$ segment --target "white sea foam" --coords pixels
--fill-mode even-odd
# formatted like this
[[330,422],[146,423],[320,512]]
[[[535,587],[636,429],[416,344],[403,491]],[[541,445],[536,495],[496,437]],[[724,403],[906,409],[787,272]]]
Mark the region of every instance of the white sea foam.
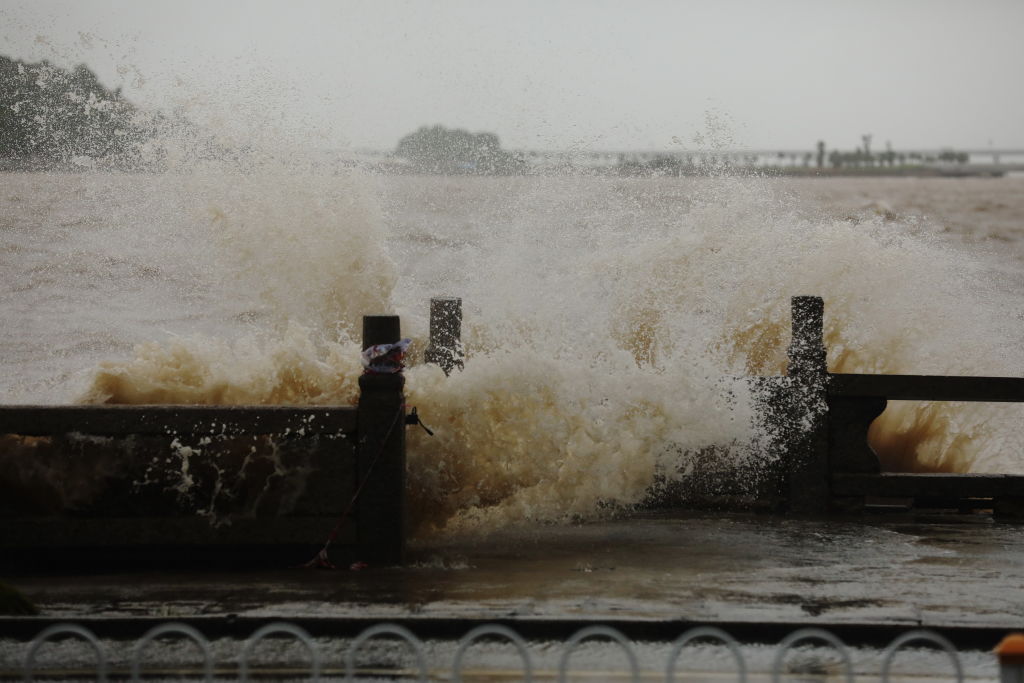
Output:
[[[824,295],[829,363],[833,371],[1011,374],[1020,366],[1020,334],[1004,315],[1019,305],[998,279],[996,262],[955,247],[919,219],[864,213],[838,218],[771,181],[754,178],[627,180],[596,178],[445,179],[417,178],[380,179],[379,185],[356,178],[210,174],[189,176],[195,202],[190,220],[203,222],[221,274],[215,300],[238,291],[258,312],[232,342],[213,334],[142,343],[132,359],[102,363],[84,396],[87,401],[225,403],[352,403],[359,356],[353,339],[361,314],[397,310],[422,351],[427,297],[436,294],[459,294],[466,302],[467,369],[448,378],[431,366],[409,368],[408,395],[437,436],[412,433],[410,453],[412,504],[425,529],[472,530],[525,521],[583,518],[641,500],[658,477],[673,477],[685,455],[718,446],[756,465],[754,410],[738,375],[783,372],[791,294]],[[888,466],[928,470],[1020,471],[1016,412],[975,405],[895,405],[874,425],[872,439]]]
[[[770,180],[756,177],[622,178],[568,174],[517,178],[377,176],[276,143],[273,129],[249,145],[172,119],[135,150],[151,173],[6,174],[3,245],[16,295],[7,300],[6,363],[14,395],[59,402],[73,395],[88,403],[350,404],[356,401],[360,316],[397,312],[414,344],[407,393],[437,436],[410,435],[410,481],[414,514],[424,530],[471,531],[520,522],[583,518],[642,500],[655,485],[685,473],[694,454],[716,452],[756,473],[767,460],[755,407],[740,376],[784,372],[791,295],[823,295],[830,368],[834,371],[1017,375],[1024,359],[1019,260],[1023,257],[1021,180]],[[887,468],[1023,473],[1019,406],[894,405],[873,425],[871,439]],[[428,298],[435,295],[459,295],[465,302],[466,369],[450,377],[416,362],[423,352]],[[210,451],[185,435],[174,435],[192,459]],[[992,243],[1007,245],[1002,255],[978,249]]]

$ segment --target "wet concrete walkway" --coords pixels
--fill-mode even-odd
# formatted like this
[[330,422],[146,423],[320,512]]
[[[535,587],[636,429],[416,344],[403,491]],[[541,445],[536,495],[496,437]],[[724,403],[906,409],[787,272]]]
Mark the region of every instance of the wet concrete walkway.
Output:
[[290,569],[244,572],[131,572],[85,576],[17,576],[10,581],[37,604],[44,618],[139,617],[179,618],[235,615],[239,618],[399,620],[525,620],[736,622],[804,624],[878,624],[902,627],[1021,629],[1024,625],[1024,526],[999,524],[980,516],[931,517],[927,522],[909,516],[820,521],[756,515],[684,513],[637,516],[575,526],[546,526],[506,531],[481,539],[420,542],[414,546],[408,566],[335,571]]

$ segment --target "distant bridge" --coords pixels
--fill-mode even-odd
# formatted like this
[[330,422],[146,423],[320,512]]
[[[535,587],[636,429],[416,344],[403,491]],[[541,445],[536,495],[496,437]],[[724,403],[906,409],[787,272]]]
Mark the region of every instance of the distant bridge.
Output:
[[[663,157],[677,157],[743,159],[754,158],[765,161],[798,159],[801,164],[805,158],[816,159],[817,153],[814,149],[788,149],[713,149],[613,150],[515,150],[528,157],[587,159],[595,161],[617,161],[621,159],[648,161]],[[1004,159],[1013,159],[1009,163],[1024,162],[1024,148],[983,149],[956,149],[951,151],[968,154],[972,163],[984,163],[988,161],[999,166]],[[922,149],[899,149],[876,151],[871,155],[876,159],[891,151],[893,155],[909,158],[937,158],[945,152],[949,152],[952,148]],[[826,164],[829,156],[835,149],[826,149]],[[838,150],[844,154],[849,151]]]
[[[709,164],[722,163],[739,167],[817,167],[817,151],[805,149],[758,149],[684,150],[516,150],[535,166],[565,165],[600,168],[615,166],[622,163],[642,164],[670,160],[687,165],[705,166]],[[942,175],[1002,175],[1008,172],[1024,171],[1024,148],[993,149],[989,148],[952,150],[968,156],[968,162],[962,163],[940,160],[940,155],[950,152],[950,147],[941,149],[885,150],[872,153],[872,163],[844,161],[843,167],[891,165],[881,161],[882,156],[892,154],[897,166],[908,166],[925,168]],[[826,149],[823,168],[832,169],[833,165],[828,156],[836,150]],[[845,155],[850,150],[838,150]]]
[[[720,163],[741,167],[817,167],[817,151],[813,149],[746,149],[690,150],[677,148],[657,150],[591,150],[573,149],[559,150],[515,149],[509,151],[522,155],[534,168],[559,167],[609,168],[625,163],[641,164],[669,160],[686,165],[703,166]],[[877,166],[882,155],[892,154],[903,161],[896,164],[928,169],[943,175],[957,175],[961,173],[976,175],[1000,175],[1010,172],[1024,172],[1024,148],[973,148],[963,149],[941,148],[919,148],[915,149],[886,149],[872,153],[873,163]],[[356,163],[376,164],[394,161],[393,151],[363,149],[340,152],[341,157]],[[940,154],[951,151],[968,154],[968,162],[963,164],[939,160]],[[826,149],[823,168],[833,169],[829,156],[836,149]],[[837,150],[847,155],[851,150]],[[857,165],[844,162],[844,167]]]

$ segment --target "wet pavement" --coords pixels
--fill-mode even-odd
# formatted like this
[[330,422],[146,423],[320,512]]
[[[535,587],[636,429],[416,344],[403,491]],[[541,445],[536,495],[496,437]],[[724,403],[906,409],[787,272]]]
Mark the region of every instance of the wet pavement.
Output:
[[763,515],[685,513],[636,515],[615,520],[571,526],[545,526],[503,531],[483,538],[427,541],[414,544],[408,566],[341,570],[134,572],[81,576],[16,576],[10,581],[37,604],[43,618],[142,617],[179,618],[233,615],[244,618],[392,620],[396,619],[641,621],[732,622],[806,624],[878,624],[904,627],[1021,629],[1024,625],[1024,526],[996,523],[979,515],[861,517],[857,519],[818,521]]

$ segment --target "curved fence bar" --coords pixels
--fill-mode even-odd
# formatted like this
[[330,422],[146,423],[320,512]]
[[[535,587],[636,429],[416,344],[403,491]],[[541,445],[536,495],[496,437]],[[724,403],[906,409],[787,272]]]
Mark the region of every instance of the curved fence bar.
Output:
[[353,681],[355,672],[355,652],[370,639],[383,635],[389,635],[396,636],[405,641],[413,650],[419,671],[418,678],[421,683],[425,683],[428,677],[428,671],[422,641],[408,629],[396,624],[385,623],[369,627],[360,633],[352,643],[349,648],[345,658],[346,662],[346,681]]
[[941,635],[929,630],[913,630],[898,637],[886,648],[883,658],[880,675],[882,683],[888,683],[892,664],[897,652],[910,642],[923,641],[936,645],[947,653],[953,665],[957,681],[961,683],[964,679],[964,674],[959,655],[950,641]]
[[626,654],[630,666],[631,680],[638,681],[640,676],[639,663],[635,652],[629,640],[619,630],[606,626],[596,625],[586,627],[578,631],[566,642],[565,649],[559,662],[558,675],[558,683],[566,683],[568,679],[568,665],[570,656],[582,641],[592,637],[603,636],[617,643]]
[[33,673],[35,666],[35,657],[40,647],[55,635],[68,634],[79,636],[88,642],[96,654],[96,680],[102,682],[107,681],[107,671],[106,658],[101,645],[99,641],[92,631],[80,625],[71,623],[64,623],[50,626],[39,633],[30,645],[25,658],[23,668],[23,680],[27,682],[34,679]]
[[823,629],[810,627],[799,629],[788,636],[781,641],[776,651],[772,666],[772,683],[780,683],[781,677],[781,671],[786,653],[797,643],[808,640],[821,640],[832,646],[842,657],[845,667],[845,675],[846,683],[854,683],[852,661],[847,646],[835,635]]
[[143,650],[151,641],[160,636],[174,634],[186,636],[198,645],[203,654],[203,680],[208,681],[213,681],[213,664],[212,651],[208,640],[195,628],[186,624],[175,622],[171,622],[156,626],[144,634],[133,649],[131,659],[131,675],[133,681],[141,680],[141,655]]
[[286,622],[273,622],[262,627],[252,634],[247,640],[242,650],[239,660],[239,680],[244,683],[249,681],[249,658],[254,645],[268,635],[280,633],[291,635],[303,643],[309,652],[311,660],[311,680],[316,681],[320,680],[321,667],[319,651],[308,632],[293,624]]
[[[303,671],[294,671],[290,663],[292,650],[265,650],[260,666],[249,662],[268,636],[283,636],[291,647],[296,639],[307,651],[310,659],[308,680],[317,681],[329,674],[331,680],[389,676],[425,682],[433,677],[460,683],[464,680],[464,663],[470,648],[484,640],[513,646],[522,665],[521,672],[506,670],[505,656],[480,668],[484,676],[509,677],[532,683],[539,665],[546,671],[557,669],[559,683],[570,680],[570,660],[575,653],[578,659],[604,662],[618,650],[624,652],[629,666],[616,665],[606,675],[636,681],[650,676],[673,683],[682,675],[711,675],[728,681],[729,673],[710,670],[707,664],[720,661],[718,652],[711,656],[693,649],[696,640],[706,640],[717,647],[725,646],[736,665],[736,680],[743,683],[751,679],[750,643],[742,643],[720,627],[710,626],[691,627],[670,643],[666,637],[641,638],[642,650],[618,628],[596,624],[581,628],[565,640],[561,653],[552,647],[560,644],[558,637],[532,635],[528,641],[512,624],[482,623],[455,640],[455,634],[429,640],[431,647],[407,627],[394,623],[377,623],[361,630],[318,642],[302,627],[286,621],[269,622],[237,641],[239,655],[225,654],[219,672],[212,642],[197,628],[182,621],[154,625],[133,641],[116,636],[101,641],[94,631],[78,623],[58,622],[38,632],[26,645],[25,656],[9,670],[0,660],[0,679],[32,681],[44,676],[46,680],[147,680],[155,677],[210,681],[229,674],[237,660],[238,681],[247,681],[271,676],[302,677]],[[949,636],[930,630],[915,628],[896,637],[870,661],[879,663],[879,671],[861,672],[862,680],[889,683],[897,652],[919,641],[939,659],[918,660],[904,675],[942,677],[942,653],[948,656],[956,681],[988,675],[987,671],[965,670],[964,661]],[[799,628],[778,642],[770,662],[756,658],[756,675],[778,683],[786,674],[786,656],[798,646],[813,640],[813,646],[834,649],[841,660],[842,673],[829,672],[828,677],[854,681],[852,650],[836,634],[821,628]],[[398,640],[411,650],[415,671],[405,664],[356,670],[356,655],[374,638]],[[202,663],[177,649],[166,655],[173,660],[145,672],[143,654],[158,637],[183,636],[197,645],[202,654]],[[36,661],[40,648],[48,642],[71,638],[85,641],[57,651],[62,661],[42,667]],[[591,638],[606,650],[581,652],[580,645]],[[376,648],[377,662],[384,653],[390,663],[393,643]],[[344,666],[324,667],[325,656],[344,659]],[[95,655],[95,668],[80,663],[89,659],[88,649]],[[1024,634],[1010,633],[1003,640],[1024,640]],[[12,639],[3,640],[4,652],[12,652]],[[976,642],[967,649],[988,648]]]
[[666,673],[666,683],[674,683],[676,665],[682,650],[686,645],[699,638],[705,638],[717,640],[726,646],[729,650],[737,664],[739,683],[746,683],[747,677],[747,667],[745,659],[736,640],[729,634],[723,630],[716,627],[704,627],[691,628],[676,640],[670,653]]
[[532,682],[532,663],[526,643],[518,633],[508,627],[496,624],[486,624],[475,628],[465,635],[461,641],[454,657],[452,668],[453,680],[457,683],[462,683],[462,661],[468,648],[478,640],[487,635],[500,635],[512,643],[517,650],[523,662],[524,681],[528,683]]

